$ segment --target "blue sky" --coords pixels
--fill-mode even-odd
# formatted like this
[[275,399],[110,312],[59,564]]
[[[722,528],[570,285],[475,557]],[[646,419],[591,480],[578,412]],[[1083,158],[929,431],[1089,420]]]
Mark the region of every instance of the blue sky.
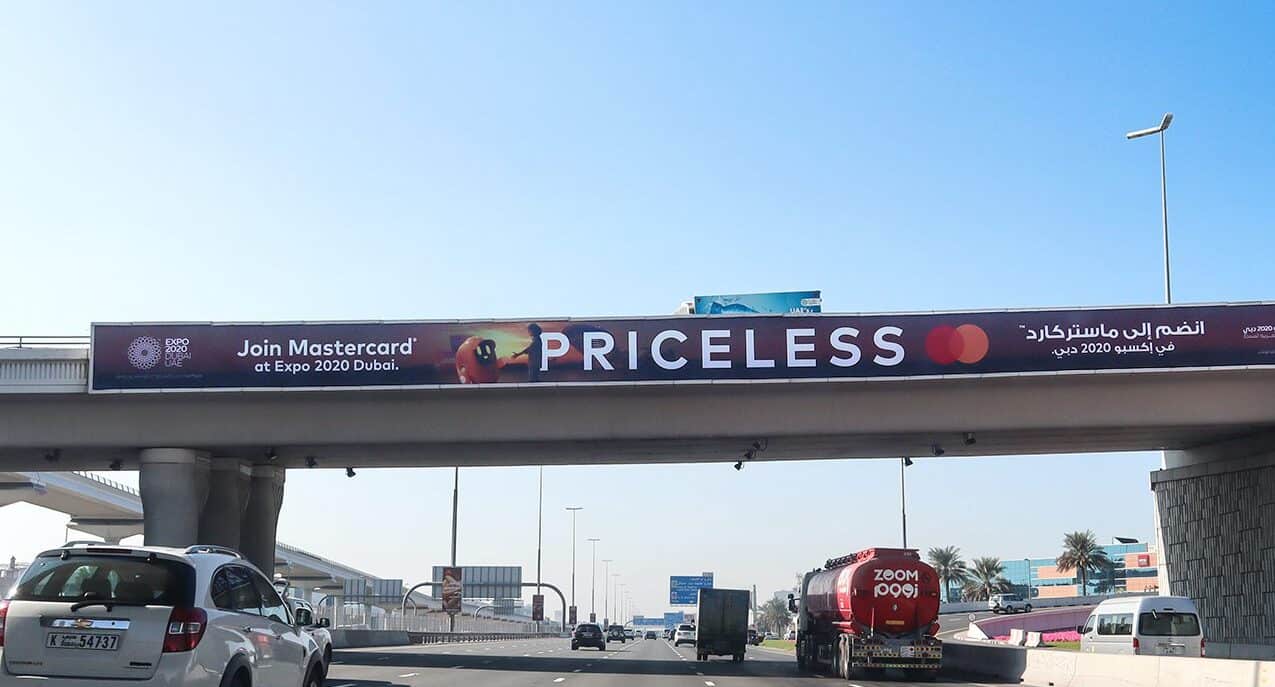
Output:
[[[1176,113],[1167,141],[1175,295],[1180,302],[1269,299],[1275,103],[1274,7],[1134,6],[812,3],[467,3],[135,5],[9,4],[0,13],[0,270],[0,331],[83,334],[92,320],[272,320],[660,314],[697,293],[819,288],[833,312],[1148,303],[1162,299],[1157,146],[1153,140],[1126,142],[1122,134]],[[829,555],[827,534],[802,525],[814,520],[842,530],[846,550],[896,537],[893,466],[885,462],[753,465],[737,476],[725,466],[555,468],[546,491],[546,570],[557,580],[567,574],[563,506],[574,500],[607,517],[591,534],[612,541],[643,607],[660,611],[666,575],[715,569],[724,580],[772,590]],[[1135,455],[924,462],[913,474],[913,543],[961,545],[969,554],[1042,555],[1070,528],[1149,537],[1151,507],[1146,474],[1158,457]],[[292,475],[281,536],[386,575],[419,576],[445,557],[449,474],[435,471],[363,473],[351,484],[338,472]],[[462,504],[464,540],[481,562],[533,562],[534,469],[471,471],[476,495]],[[834,479],[877,485],[868,498],[879,520],[849,523],[835,497],[809,508],[802,489]],[[1030,500],[987,496],[1005,474],[1031,482],[1043,460],[1070,469]],[[0,512],[0,548],[28,554],[62,532],[13,540],[13,522],[35,522],[13,506]],[[706,542],[669,522],[677,508],[722,514],[722,534]],[[314,510],[341,503],[331,534],[309,525]],[[421,517],[420,532],[385,524]]]

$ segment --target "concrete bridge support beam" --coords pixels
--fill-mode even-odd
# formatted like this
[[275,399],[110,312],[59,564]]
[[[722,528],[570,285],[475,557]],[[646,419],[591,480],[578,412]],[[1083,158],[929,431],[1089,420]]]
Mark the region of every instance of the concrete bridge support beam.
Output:
[[252,466],[250,475],[249,498],[242,522],[239,549],[247,559],[256,565],[268,576],[272,576],[275,565],[276,536],[278,517],[283,500],[286,471],[282,467],[270,466]]
[[143,506],[145,544],[159,546],[187,546],[196,543],[199,532],[200,516],[208,494],[209,461],[206,454],[191,449],[169,448],[150,448],[141,450],[139,458],[140,467],[139,484]]
[[1225,651],[1233,657],[1275,657],[1275,435],[1262,434],[1183,451],[1166,451],[1164,469],[1151,473],[1151,485],[1155,495],[1162,575],[1161,593],[1192,597],[1199,608],[1210,652]]
[[251,467],[239,461],[230,459],[218,459],[213,461],[210,469],[208,497],[200,518],[198,543],[223,546],[238,550],[241,548],[241,535],[245,512],[249,502],[251,475]]

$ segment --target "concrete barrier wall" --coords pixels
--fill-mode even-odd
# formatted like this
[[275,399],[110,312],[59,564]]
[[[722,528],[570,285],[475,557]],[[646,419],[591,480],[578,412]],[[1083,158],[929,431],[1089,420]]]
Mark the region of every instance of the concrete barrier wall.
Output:
[[334,649],[375,647],[380,646],[396,646],[414,644],[464,643],[547,637],[559,637],[557,633],[538,634],[528,633],[471,633],[419,632],[372,630],[337,629],[331,631]]
[[1221,687],[1269,687],[1275,684],[1275,662],[1221,659],[1090,654],[1075,652],[950,642],[945,644],[944,671],[960,675],[1011,681],[1034,687],[1191,687],[1202,685]]
[[404,645],[411,643],[408,632],[402,631],[339,629],[332,629],[331,632],[333,643],[335,649]]

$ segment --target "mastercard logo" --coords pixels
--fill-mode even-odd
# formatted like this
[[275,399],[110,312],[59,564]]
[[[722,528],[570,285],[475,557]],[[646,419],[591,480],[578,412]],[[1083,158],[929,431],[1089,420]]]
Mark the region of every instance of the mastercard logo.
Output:
[[946,325],[937,327],[930,331],[926,338],[925,348],[930,359],[938,364],[947,365],[957,362],[973,364],[982,360],[988,352],[989,342],[987,334],[981,327],[971,324],[963,324],[955,327]]

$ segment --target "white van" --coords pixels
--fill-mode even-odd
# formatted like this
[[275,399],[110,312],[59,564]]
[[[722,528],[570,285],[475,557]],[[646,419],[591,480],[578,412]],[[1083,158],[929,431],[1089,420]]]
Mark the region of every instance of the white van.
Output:
[[1166,596],[1147,596],[1110,599],[1101,602],[1077,631],[1081,636],[1081,652],[1097,653],[1199,657],[1204,655],[1205,643],[1197,610],[1192,600],[1186,597]]

